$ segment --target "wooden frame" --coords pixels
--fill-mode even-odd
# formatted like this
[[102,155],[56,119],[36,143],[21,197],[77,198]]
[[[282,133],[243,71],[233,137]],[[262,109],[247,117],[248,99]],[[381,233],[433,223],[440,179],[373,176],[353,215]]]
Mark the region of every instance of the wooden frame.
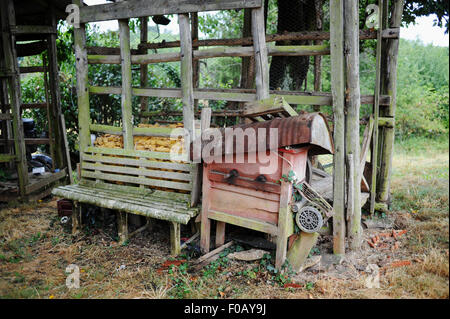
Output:
[[[65,134],[61,120],[61,107],[57,61],[56,42],[56,17],[53,6],[49,7],[48,16],[51,21],[50,25],[16,25],[16,15],[14,1],[7,0],[1,2],[2,46],[0,66],[0,77],[1,83],[0,100],[2,111],[0,118],[2,122],[2,135],[0,145],[8,154],[0,154],[1,162],[9,162],[9,168],[16,168],[18,177],[17,192],[13,191],[1,195],[0,200],[6,199],[35,200],[49,195],[48,187],[71,174],[68,165],[70,161],[63,138]],[[53,160],[53,169],[59,168],[60,172],[51,174],[46,178],[37,181],[29,176],[26,157],[26,145],[40,145],[43,144],[50,144],[50,154]],[[22,119],[22,110],[30,108],[39,108],[46,109],[49,128],[49,138],[24,138]],[[20,74],[42,72],[44,77],[45,102],[23,104],[21,101],[20,88]],[[48,53],[49,60],[44,59],[42,66],[20,67],[18,63],[18,57],[22,56],[40,54],[45,49]],[[24,44],[17,44],[18,39],[23,40],[25,34],[27,40],[45,40]],[[9,93],[5,92],[8,87]]]

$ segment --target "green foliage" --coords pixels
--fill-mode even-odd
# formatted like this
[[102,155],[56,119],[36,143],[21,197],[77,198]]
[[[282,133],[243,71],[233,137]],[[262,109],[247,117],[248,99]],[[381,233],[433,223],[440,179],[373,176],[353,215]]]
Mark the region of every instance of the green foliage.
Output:
[[447,134],[449,126],[449,54],[448,47],[435,47],[431,45],[425,46],[419,41],[409,41],[401,40],[400,44],[399,57],[396,123],[396,132],[399,137],[404,137],[412,135],[433,136],[437,134]]

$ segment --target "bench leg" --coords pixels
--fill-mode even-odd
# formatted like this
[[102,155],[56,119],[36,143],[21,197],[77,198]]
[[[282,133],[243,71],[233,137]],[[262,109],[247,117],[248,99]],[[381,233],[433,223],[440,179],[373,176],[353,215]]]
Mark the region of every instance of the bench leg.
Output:
[[171,251],[171,255],[175,256],[180,254],[181,250],[180,245],[180,224],[175,222],[170,222],[170,237]]
[[224,244],[225,240],[225,227],[226,223],[224,222],[216,221],[216,238],[215,242],[216,248],[221,246]]
[[81,218],[81,206],[79,202],[75,201],[73,202],[72,211],[72,235],[76,235],[80,232]]
[[124,244],[129,239],[128,232],[128,214],[124,212],[117,212],[117,220],[118,232],[119,242],[120,244]]

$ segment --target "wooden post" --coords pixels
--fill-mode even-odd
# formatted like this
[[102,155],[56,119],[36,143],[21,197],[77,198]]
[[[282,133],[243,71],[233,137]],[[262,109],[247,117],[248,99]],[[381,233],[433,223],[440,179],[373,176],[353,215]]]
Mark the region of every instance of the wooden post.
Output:
[[[144,17],[140,18],[140,43],[147,43],[148,39],[148,17]],[[140,85],[142,88],[147,87],[148,79],[148,65],[146,64],[141,64],[140,67]],[[140,106],[141,112],[149,111],[148,110],[148,97],[142,96],[140,99]],[[140,54],[145,54],[147,53],[147,49],[143,48],[142,48],[140,52]]]
[[51,12],[52,26],[54,29],[55,33],[49,34],[47,38],[48,55],[49,57],[48,61],[49,81],[49,85],[51,100],[51,113],[49,117],[51,121],[48,126],[52,126],[52,132],[54,139],[54,154],[55,156],[54,161],[57,164],[54,166],[61,169],[67,167],[67,163],[70,159],[66,158],[65,154],[62,128],[60,123],[61,109],[61,104],[60,85],[57,59],[56,36],[56,28],[57,30],[56,18],[52,9]]
[[359,121],[360,115],[360,100],[359,61],[359,2],[356,0],[346,0],[344,5],[345,15],[344,28],[345,32],[344,35],[345,39],[344,41],[346,64],[346,116],[345,151],[348,161],[352,161],[352,163],[348,163],[348,167],[352,169],[352,175],[348,174],[347,185],[348,200],[347,203],[347,234],[349,238],[349,245],[352,249],[356,249],[360,248],[361,240],[362,236],[361,231],[361,206],[360,202],[361,192],[359,171],[360,157]]
[[265,32],[264,23],[264,7],[259,7],[261,8],[252,9],[252,29],[253,43],[255,59],[255,72],[256,94],[257,100],[261,100],[269,98],[269,79],[268,56],[266,44]]
[[[48,127],[48,136],[50,140],[50,154],[51,158],[55,158],[55,139],[54,137],[52,125],[51,124],[50,126],[52,114],[51,116],[52,110],[49,97],[48,70],[48,63],[46,58],[44,54],[43,57],[43,63],[44,71],[43,75],[44,79],[45,99],[47,114],[47,119],[49,124]],[[52,168],[54,171],[55,167],[55,161],[52,161]]]
[[189,139],[185,138],[186,151],[189,155],[189,140],[193,140],[194,136],[194,92],[193,85],[192,42],[190,29],[189,16],[188,14],[178,14],[180,34],[181,66],[181,85],[183,109],[183,121],[184,127],[189,134]]
[[64,147],[66,153],[65,155],[67,159],[67,168],[69,180],[70,184],[74,184],[74,182],[72,168],[70,157],[70,154],[66,130],[65,119],[63,114],[60,115],[60,120],[61,130],[63,135]]
[[[74,38],[76,62],[76,73],[77,81],[76,85],[77,91],[78,111],[79,135],[80,164],[83,150],[91,144],[90,131],[89,127],[91,123],[90,115],[89,96],[88,69],[88,65],[86,45],[86,33],[84,24],[80,24],[80,28],[74,28]],[[82,1],[80,0],[74,0],[73,3],[81,7]]]
[[[279,209],[278,222],[278,231],[276,241],[276,252],[275,267],[280,271],[286,259],[287,251],[287,244],[288,236],[292,233],[289,229],[289,225],[292,225],[292,213],[290,207],[290,202],[292,198],[292,183],[283,181],[281,183],[281,188]],[[288,162],[292,163],[294,159],[292,154],[285,153],[284,156],[286,160],[283,160],[282,169],[282,175],[289,176],[289,171],[293,169]]]
[[373,214],[375,210],[375,203],[378,168],[378,154],[379,126],[379,100],[380,96],[381,76],[382,43],[383,17],[382,12],[383,4],[383,0],[379,0],[379,14],[378,18],[379,24],[379,28],[377,32],[376,64],[376,79],[374,97],[374,103],[373,108],[374,120],[375,126],[374,124],[372,143],[372,149],[371,158],[372,170],[370,196],[370,213]]
[[8,78],[10,102],[11,108],[13,135],[14,137],[14,144],[19,185],[19,192],[21,197],[26,196],[26,187],[28,184],[28,174],[26,158],[26,153],[23,129],[23,125],[21,117],[21,103],[20,80],[18,61],[17,60],[15,35],[7,31],[10,30],[15,26],[15,17],[14,4],[12,0],[8,0],[0,2],[2,27],[2,43],[4,58],[6,63],[6,67],[12,72],[12,76]]
[[[193,185],[191,193],[191,207],[195,207],[200,200],[201,191],[202,187],[202,164],[200,163],[195,165],[194,170],[192,173],[193,177]],[[210,127],[212,110],[209,108],[203,108],[201,113],[200,136],[195,136],[196,139],[201,137],[204,131]],[[200,149],[200,156],[201,158],[201,146]],[[201,145],[201,139],[199,144]]]
[[[321,55],[314,55],[314,92],[320,92],[322,83],[321,79],[322,57]],[[322,0],[315,0],[316,20],[316,31],[322,31],[323,25],[323,5]],[[313,107],[315,112],[320,112],[320,105],[314,105]],[[324,41],[320,40],[315,40],[314,43],[316,45],[322,45]]]
[[333,178],[333,207],[334,211],[333,222],[333,249],[334,253],[340,255],[345,253],[345,155],[345,136],[344,95],[345,88],[344,75],[344,31],[343,0],[330,0],[330,23],[331,27],[330,34],[331,66],[331,86],[333,101],[334,127],[334,137],[335,153],[333,159],[334,171]]
[[[198,14],[197,12],[193,12],[192,14],[191,12],[191,30],[192,42],[197,41],[198,41]],[[200,65],[199,60],[195,59],[193,59],[193,87],[198,89],[199,85],[200,69]],[[194,113],[195,115],[199,111],[198,106],[198,99],[194,99]],[[193,50],[198,50],[199,46],[193,46]]]
[[121,97],[122,113],[122,123],[123,131],[124,149],[132,150],[134,149],[133,132],[132,98],[131,58],[130,45],[130,31],[127,18],[123,20],[119,20],[120,46],[121,65],[122,73],[122,93]]
[[[210,239],[211,219],[208,218],[209,206],[210,200],[208,199],[210,195],[210,186],[211,188],[210,182],[208,178],[203,178],[202,193],[203,200],[201,216],[201,227],[200,248],[203,253],[208,253],[210,249]],[[208,175],[206,164],[204,164],[203,169],[203,176],[207,177],[207,173]]]
[[[391,96],[390,104],[388,108],[382,110],[381,115],[385,117],[390,117],[395,120],[397,88],[397,71],[398,61],[399,39],[388,39],[385,51],[387,62],[384,68],[386,70],[382,75],[382,86],[381,88],[382,94],[386,94]],[[382,131],[383,142],[382,147],[382,156],[379,177],[379,183],[376,197],[378,201],[385,203],[389,200],[390,192],[390,184],[392,169],[392,160],[394,148],[395,128],[384,127]],[[398,0],[393,2],[390,26],[392,28],[400,28],[401,24],[404,4],[404,0]]]

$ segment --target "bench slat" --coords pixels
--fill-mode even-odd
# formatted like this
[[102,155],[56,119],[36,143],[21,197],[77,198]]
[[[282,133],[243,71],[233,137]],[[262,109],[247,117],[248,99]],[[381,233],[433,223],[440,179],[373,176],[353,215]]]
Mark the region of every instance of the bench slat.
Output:
[[95,155],[83,154],[81,159],[85,161],[96,162],[114,164],[120,164],[129,166],[144,167],[162,169],[169,169],[189,172],[193,171],[193,164],[189,164],[166,162],[154,161],[142,159],[135,159],[118,157],[114,157],[102,155]]
[[143,198],[142,196],[162,197],[164,199],[170,199],[174,201],[183,202],[187,203],[190,199],[190,195],[181,193],[163,191],[146,188],[141,188],[138,186],[133,186],[123,185],[117,184],[107,183],[103,181],[96,181],[81,179],[78,185],[82,186],[91,187],[97,189],[110,190],[116,192],[124,192],[128,194],[133,194],[138,197]]
[[137,177],[114,174],[100,173],[88,171],[81,169],[81,176],[87,178],[91,178],[111,181],[115,181],[135,184],[142,185],[154,186],[159,187],[190,191],[192,188],[192,183],[185,183],[154,179]]
[[[120,200],[121,202],[136,205],[137,201],[126,194],[120,194],[116,192],[109,193],[109,192],[102,190],[95,189],[83,187],[64,186],[66,187],[61,187],[62,190],[69,191],[79,195],[88,195],[93,196],[101,200],[107,199]],[[173,202],[163,202],[152,197],[147,197],[149,198],[139,200],[139,206],[143,209],[154,209],[158,210],[169,211],[180,214],[186,214],[192,217],[196,216],[198,213],[198,209],[187,209],[187,207],[178,206]]]
[[136,204],[128,203],[122,199],[92,196],[92,192],[87,194],[76,191],[77,189],[76,185],[55,188],[52,192],[54,195],[81,202],[106,208],[123,211],[129,213],[175,222],[185,224],[187,224],[191,218],[189,214],[183,214],[165,209],[152,208],[141,206],[140,203]]
[[[135,150],[127,150],[120,148],[114,148],[92,147],[87,147],[84,152],[87,153],[93,153],[111,155],[118,155],[131,157],[146,158],[160,159],[171,160],[171,154],[166,152],[145,151]],[[185,160],[187,161],[187,156],[185,156]]]
[[[153,194],[156,192],[150,192],[145,195],[128,192],[127,193],[120,191],[101,188],[96,187],[97,183],[92,186],[86,186],[78,184],[80,189],[94,189],[99,192],[113,196],[123,196],[126,198],[133,198],[134,202],[139,201],[149,201],[161,203],[179,209],[184,209],[188,208],[188,202],[186,198],[174,197],[163,197]],[[174,194],[173,192],[169,194]]]
[[188,182],[192,181],[192,177],[190,174],[173,172],[140,168],[129,167],[125,166],[107,165],[95,163],[82,162],[81,169],[99,170],[97,171],[109,172],[120,173],[128,175],[133,175],[153,177],[174,180],[188,181]]

